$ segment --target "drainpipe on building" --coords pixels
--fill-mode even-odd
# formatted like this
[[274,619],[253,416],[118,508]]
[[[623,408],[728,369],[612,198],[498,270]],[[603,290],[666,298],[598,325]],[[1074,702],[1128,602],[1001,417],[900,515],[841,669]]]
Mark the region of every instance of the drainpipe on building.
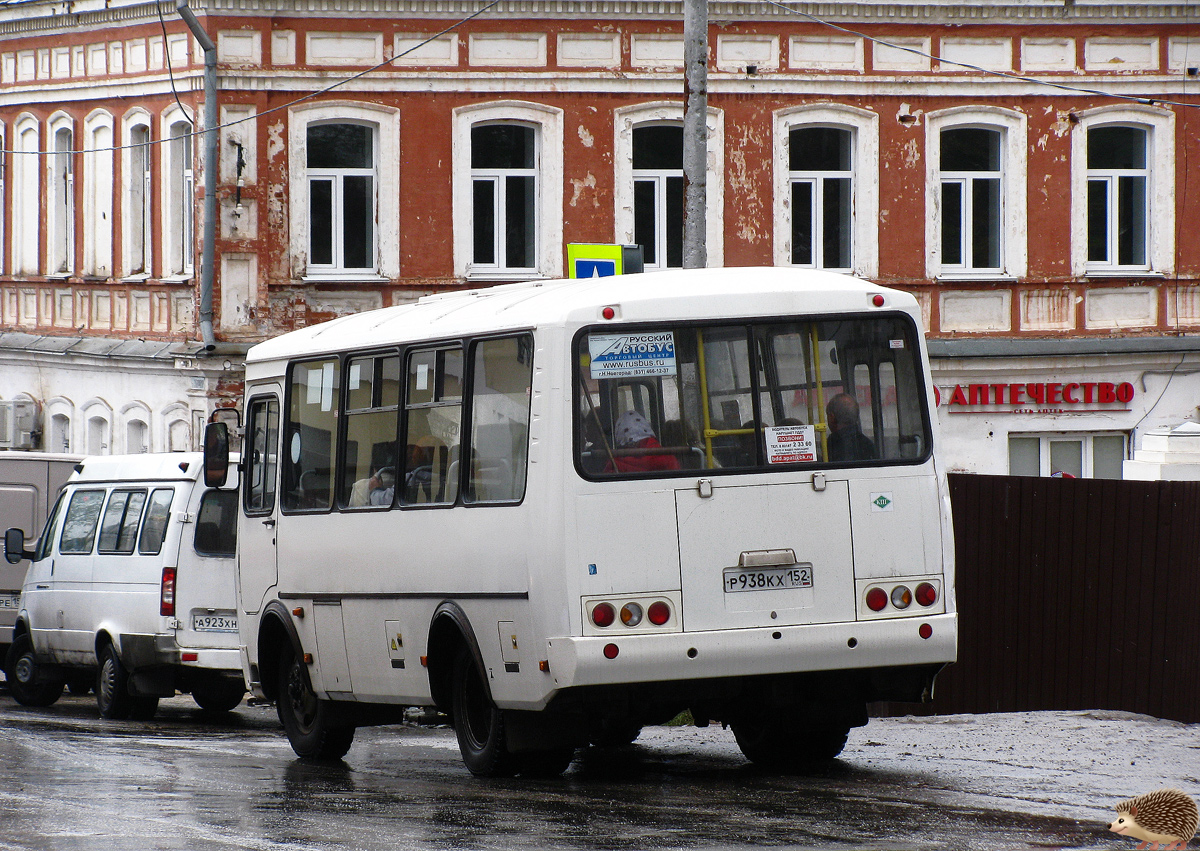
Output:
[[205,351],[211,351],[216,348],[213,326],[213,297],[215,242],[217,219],[216,196],[218,137],[216,46],[189,8],[186,0],[177,0],[177,11],[201,46],[204,52],[204,93],[205,97],[204,120],[204,184],[205,188],[200,290],[200,328]]
[[707,266],[706,237],[707,101],[708,25],[708,0],[684,0],[684,67],[685,102],[683,144],[684,208],[683,268],[703,268]]

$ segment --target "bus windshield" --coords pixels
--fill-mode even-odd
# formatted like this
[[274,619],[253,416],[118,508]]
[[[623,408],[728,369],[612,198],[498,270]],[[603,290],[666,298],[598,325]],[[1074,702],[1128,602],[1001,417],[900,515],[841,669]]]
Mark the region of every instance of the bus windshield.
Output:
[[916,328],[907,316],[879,313],[870,317],[805,319],[737,324],[648,326],[635,329],[587,328],[576,338],[575,438],[577,469],[587,477],[678,474],[679,470],[760,470],[812,465],[863,466],[919,463],[929,456],[930,442]]

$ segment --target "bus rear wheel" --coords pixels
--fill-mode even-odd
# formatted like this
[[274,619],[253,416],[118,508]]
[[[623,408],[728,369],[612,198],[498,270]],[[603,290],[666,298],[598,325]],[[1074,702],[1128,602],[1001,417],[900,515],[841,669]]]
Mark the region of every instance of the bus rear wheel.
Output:
[[58,700],[64,689],[63,682],[38,682],[38,666],[31,639],[28,633],[24,633],[15,639],[9,650],[6,660],[5,672],[8,689],[12,697],[22,706],[39,707],[50,706]]
[[277,703],[278,716],[294,751],[298,757],[322,760],[339,760],[350,750],[355,733],[355,726],[336,723],[335,710],[331,703],[320,699],[313,691],[305,665],[289,645],[282,650],[278,669],[279,673]]
[[471,654],[464,647],[456,659],[453,675],[452,704],[452,718],[463,761],[473,775],[485,777],[503,777],[515,775],[519,768],[519,761],[508,751],[504,715],[493,703],[485,683]]
[[758,714],[736,720],[730,724],[739,747],[746,758],[758,765],[774,769],[809,768],[834,759],[841,753],[847,740],[849,728],[842,726],[826,727],[810,727],[784,714],[773,718]]

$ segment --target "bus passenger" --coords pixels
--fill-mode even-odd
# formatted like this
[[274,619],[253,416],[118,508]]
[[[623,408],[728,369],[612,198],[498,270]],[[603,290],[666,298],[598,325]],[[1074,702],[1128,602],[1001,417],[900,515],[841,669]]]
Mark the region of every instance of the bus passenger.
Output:
[[872,441],[862,432],[859,417],[859,407],[857,401],[850,394],[842,393],[833,397],[827,405],[826,413],[829,432],[827,442],[828,460],[832,462],[842,462],[868,460],[877,458],[876,448]]
[[614,438],[617,449],[617,456],[605,466],[605,472],[637,473],[645,472],[680,470],[679,460],[671,453],[636,452],[629,454],[622,454],[622,450],[646,450],[662,448],[649,423],[641,414],[635,411],[626,411],[618,419],[614,428]]

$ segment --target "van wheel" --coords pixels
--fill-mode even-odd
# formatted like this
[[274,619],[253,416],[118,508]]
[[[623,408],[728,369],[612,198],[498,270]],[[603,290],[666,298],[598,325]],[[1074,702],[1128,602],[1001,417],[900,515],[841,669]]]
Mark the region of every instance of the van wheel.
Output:
[[350,749],[355,733],[355,726],[335,723],[335,710],[330,702],[319,699],[311,685],[306,666],[295,654],[291,646],[287,644],[280,655],[277,706],[278,716],[294,751],[298,757],[325,760],[341,759]]
[[9,650],[6,660],[5,673],[10,694],[21,705],[35,707],[45,707],[54,704],[60,697],[64,689],[64,683],[51,681],[47,682],[38,682],[38,665],[29,634],[24,633],[15,639]]
[[503,711],[495,707],[481,675],[470,652],[464,648],[459,652],[453,673],[452,704],[452,718],[463,761],[473,775],[485,777],[503,777],[515,775],[520,767],[518,759],[508,751]]
[[216,712],[229,712],[238,706],[241,702],[245,693],[244,683],[236,680],[220,679],[207,683],[200,687],[193,688],[192,697],[199,707],[207,711]]
[[101,652],[95,688],[97,703],[101,717],[113,720],[149,720],[155,715],[159,700],[157,696],[132,695],[129,689],[129,675],[120,660],[114,645],[108,644]]
[[787,714],[778,717],[768,718],[758,715],[740,718],[730,724],[739,747],[747,759],[761,766],[780,769],[795,768],[809,768],[837,757],[845,746],[849,729],[844,727],[806,729],[791,722]]

